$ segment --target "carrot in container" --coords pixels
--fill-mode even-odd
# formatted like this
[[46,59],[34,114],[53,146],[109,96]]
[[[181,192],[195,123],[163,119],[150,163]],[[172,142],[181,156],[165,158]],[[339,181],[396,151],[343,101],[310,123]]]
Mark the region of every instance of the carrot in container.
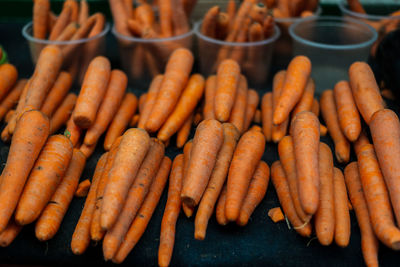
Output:
[[71,16],[71,20],[77,22],[78,20],[79,10],[79,6],[76,0],[66,0],[64,3],[63,8],[70,7],[72,11]]
[[173,32],[172,17],[173,16],[172,12],[172,0],[167,0],[163,1],[159,1],[159,10],[161,34],[165,37],[169,37],[173,36]]
[[200,28],[201,33],[208,37],[212,38],[216,38],[217,36],[217,26],[218,16],[220,11],[220,7],[218,6],[212,6],[206,13],[202,22],[201,29]]
[[70,6],[64,6],[55,23],[52,29],[48,38],[48,40],[52,41],[56,40],[63,30],[68,24],[70,21],[70,19],[72,11]]
[[171,4],[174,8],[172,19],[172,22],[174,30],[174,34],[175,36],[180,35],[187,33],[190,29],[190,27],[189,22],[184,9],[183,0],[171,0]]
[[74,34],[75,34],[78,29],[79,25],[77,23],[73,22],[72,22],[67,25],[57,38],[56,41],[67,41],[71,39]]
[[228,14],[224,12],[219,12],[217,19],[216,32],[216,38],[222,40],[223,40],[227,37],[229,30],[230,19]]
[[37,1],[35,0],[33,6],[33,37],[40,39],[46,39],[46,38],[48,31],[47,24],[48,26],[48,16],[50,9],[50,1],[48,0],[39,0]]
[[131,36],[126,23],[128,21],[128,17],[127,10],[124,4],[121,0],[109,0],[110,9],[115,25],[116,30],[121,34],[128,36]]
[[89,6],[86,0],[81,0],[80,3],[79,9],[78,22],[80,24],[82,24],[88,19],[89,15]]

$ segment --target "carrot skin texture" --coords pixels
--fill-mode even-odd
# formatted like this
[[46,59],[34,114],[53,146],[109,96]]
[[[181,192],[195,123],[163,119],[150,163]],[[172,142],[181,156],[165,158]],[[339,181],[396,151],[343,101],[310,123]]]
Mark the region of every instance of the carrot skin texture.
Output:
[[18,72],[15,66],[11,64],[5,63],[0,66],[0,100],[4,100],[3,99],[16,82],[18,77]]
[[292,112],[291,116],[293,117],[298,113],[302,111],[312,111],[313,99],[314,101],[315,84],[312,78],[311,77],[308,81],[303,94],[301,98],[297,104]]
[[335,167],[334,170],[334,176],[333,180],[334,186],[334,196],[335,218],[335,243],[341,247],[345,247],[349,244],[351,227],[350,216],[348,202],[348,198],[347,193],[346,186],[343,174],[341,170]]
[[209,8],[204,17],[202,22],[200,32],[204,35],[211,38],[216,38],[217,36],[217,24],[218,16],[220,12],[220,7],[218,6],[214,6],[210,8]]
[[272,94],[273,93],[269,92],[265,94],[264,95],[262,99],[261,106],[262,127],[263,133],[267,142],[270,142],[272,139],[272,130],[273,124],[272,126],[273,110],[273,99]]

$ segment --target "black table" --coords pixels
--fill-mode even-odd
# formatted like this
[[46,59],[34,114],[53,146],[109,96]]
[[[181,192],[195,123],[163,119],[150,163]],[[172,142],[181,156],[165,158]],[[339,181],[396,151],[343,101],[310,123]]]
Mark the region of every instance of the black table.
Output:
[[[255,211],[246,227],[240,227],[234,224],[223,227],[217,224],[214,215],[210,220],[205,241],[198,241],[194,239],[194,218],[188,219],[182,213],[178,219],[175,246],[171,266],[255,266],[363,266],[360,241],[360,234],[354,212],[351,212],[351,239],[348,248],[340,248],[334,244],[328,247],[324,247],[314,238],[304,238],[300,236],[292,229],[288,229],[287,222],[273,223],[267,215],[268,210],[280,205],[271,182],[265,198]],[[113,265],[103,261],[101,244],[92,244],[82,256],[76,256],[71,252],[70,243],[73,231],[78,220],[84,203],[84,198],[74,198],[57,234],[53,239],[47,242],[41,242],[36,239],[34,233],[34,225],[29,225],[25,227],[13,243],[8,248],[0,248],[0,264],[69,265]],[[144,235],[122,265],[157,266],[157,259],[161,221],[167,197],[165,190]],[[20,33],[23,23],[5,23],[0,25],[0,43],[8,53],[9,59],[18,69],[21,77],[29,77],[33,70],[30,58],[28,46]],[[382,266],[398,266],[399,254],[381,245],[379,256],[379,261]],[[93,156],[89,159],[81,179],[91,178],[97,161],[103,151],[99,145]],[[116,42],[110,34],[107,38],[107,55],[111,60],[113,67],[118,67],[118,55]],[[263,158],[270,165],[278,158],[276,144],[268,143]],[[7,158],[8,146],[0,142],[0,157],[2,169]],[[166,149],[166,154],[172,159],[181,151],[175,148],[173,143]],[[327,143],[333,148],[331,139],[323,136],[322,141]],[[142,92],[132,89],[138,96]],[[265,92],[259,90],[260,96]],[[344,168],[336,162],[336,166]]]

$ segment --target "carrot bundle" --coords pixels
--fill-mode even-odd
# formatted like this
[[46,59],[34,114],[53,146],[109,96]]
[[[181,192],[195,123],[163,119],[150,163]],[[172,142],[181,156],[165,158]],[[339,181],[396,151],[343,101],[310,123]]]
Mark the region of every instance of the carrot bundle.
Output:
[[311,0],[307,1],[295,0],[290,1],[286,0],[277,0],[273,1],[265,1],[269,3],[268,8],[272,9],[274,16],[278,18],[304,17],[306,14],[311,13],[311,16],[316,11],[319,1],[317,0]]

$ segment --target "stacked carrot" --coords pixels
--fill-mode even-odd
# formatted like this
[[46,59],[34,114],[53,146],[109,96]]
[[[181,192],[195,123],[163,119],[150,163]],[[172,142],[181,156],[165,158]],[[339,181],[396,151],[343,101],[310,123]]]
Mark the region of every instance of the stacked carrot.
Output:
[[305,17],[312,16],[317,9],[319,2],[318,0],[297,0],[293,1],[283,0],[264,0],[270,9],[271,7],[273,16],[277,18],[286,18],[301,17]]
[[[51,11],[50,0],[39,0],[34,2],[33,11],[33,37],[39,39],[45,39],[57,42],[77,41],[82,39],[95,37],[103,31],[105,26],[105,19],[104,15],[100,13],[96,13],[90,16],[89,6],[86,0],[81,0],[79,3],[75,0],[66,0],[60,14],[57,16]],[[72,81],[77,77],[81,81],[88,65],[91,59],[99,53],[100,44],[98,40],[94,40],[83,44],[60,44],[64,60],[63,68],[72,75]]]

